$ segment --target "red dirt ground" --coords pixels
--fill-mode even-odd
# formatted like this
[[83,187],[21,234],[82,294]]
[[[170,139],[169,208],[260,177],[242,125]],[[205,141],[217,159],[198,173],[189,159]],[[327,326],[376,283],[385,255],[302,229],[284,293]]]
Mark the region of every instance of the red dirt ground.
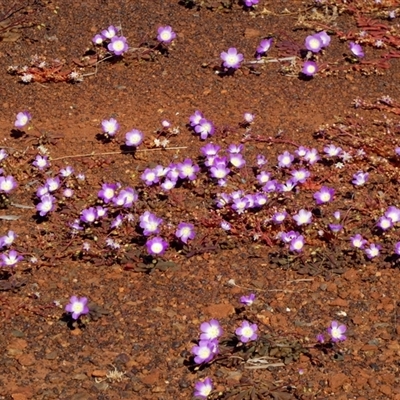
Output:
[[[29,1],[2,2],[4,17],[0,25],[1,144],[10,155],[2,164],[4,174],[16,177],[19,188],[2,199],[0,214],[1,236],[12,230],[18,235],[13,247],[25,257],[11,272],[3,267],[0,282],[0,399],[158,399],[192,399],[195,382],[209,376],[216,387],[209,399],[400,399],[398,295],[399,264],[392,248],[400,239],[398,225],[383,233],[375,225],[389,206],[399,206],[399,160],[394,150],[400,143],[400,60],[400,31],[398,18],[388,19],[388,12],[400,7],[397,1],[326,1],[318,7],[311,1],[261,1],[254,11],[233,2],[232,8],[223,8],[220,1],[205,1],[191,7],[174,0],[80,0]],[[269,161],[265,169],[281,182],[290,175],[277,167],[277,156],[287,150],[293,153],[299,145],[316,148],[323,158],[311,168],[311,179],[292,192],[272,194],[266,207],[239,215],[226,208],[217,211],[213,203],[217,193],[242,189],[248,194],[258,190],[254,170],[256,154],[264,154]],[[144,169],[190,158],[201,163],[200,148],[210,140],[225,149],[232,143],[244,143],[247,166],[230,175],[227,188],[219,188],[202,169],[196,182],[185,182],[165,195],[156,187],[148,187],[139,179]],[[96,203],[98,192],[104,182],[118,182],[139,191],[139,201],[131,211],[135,220],[110,233],[105,224],[71,237],[70,222],[79,217],[81,210]],[[171,25],[178,36],[166,50],[154,53],[152,59],[137,59],[131,54],[81,69],[77,64],[92,46],[91,37],[112,24],[120,26],[130,45],[154,44],[158,26]],[[200,323],[218,318],[228,338],[244,319],[258,324],[260,338],[255,347],[236,348],[236,358],[224,353],[211,364],[195,369],[190,351],[198,339]],[[163,235],[171,237],[179,221],[193,222],[198,236],[185,247],[174,242],[160,260],[149,260],[137,220],[146,209],[164,219]],[[44,219],[36,218],[36,189],[68,164],[86,180],[71,179],[74,198],[60,201],[57,210]],[[226,77],[214,73],[221,52],[235,46],[250,61],[260,40],[272,34],[275,43],[268,54],[271,58],[297,56],[296,64],[269,62],[254,70],[245,66]],[[63,78],[73,69],[85,75],[82,83],[46,82],[21,83],[18,76],[7,73],[8,67],[28,65],[33,55],[50,61],[59,60],[63,69],[52,72]],[[265,222],[277,210],[286,210],[292,217],[301,207],[313,211],[313,224],[299,230],[307,238],[303,254],[290,253],[275,237],[280,230],[300,229],[291,221],[277,228]],[[302,62],[298,52],[306,36],[327,28],[332,38],[331,44],[319,58],[320,71],[312,80],[299,76]],[[217,126],[217,134],[203,142],[188,129],[189,116],[198,109]],[[347,340],[337,344],[315,346],[315,335],[325,331],[333,319],[347,326]],[[72,294],[89,298],[91,312],[77,323],[69,321],[63,310]],[[357,233],[382,246],[381,255],[371,260],[350,246],[350,237]],[[134,128],[145,132],[145,141],[134,155],[121,151],[125,132]],[[366,30],[371,43],[363,43],[367,61],[350,61],[349,41],[361,38],[351,35]],[[326,144],[337,144],[354,157],[340,168],[322,153]],[[170,137],[169,149],[154,148],[154,140],[165,118],[180,132]],[[101,120],[115,117],[121,125],[118,136],[109,142],[101,139]],[[24,133],[14,131],[15,114],[25,109],[32,113],[32,128]],[[317,207],[312,195],[324,185],[336,189],[334,201]],[[52,165],[44,174],[32,167],[32,161],[45,147]],[[327,227],[335,210],[340,210],[345,228],[335,235]],[[360,170],[370,174],[367,184],[356,188],[351,182],[353,174]],[[240,296],[255,292],[257,301],[245,310],[239,302]],[[106,236],[121,242],[121,250],[112,251],[104,245]],[[244,111],[256,114],[250,130],[242,126]],[[231,223],[231,233],[220,229],[222,217]],[[84,240],[92,245],[89,252],[81,250]],[[373,45],[382,35],[384,48]],[[261,364],[261,355],[272,365]],[[6,18],[10,9],[17,12]]]

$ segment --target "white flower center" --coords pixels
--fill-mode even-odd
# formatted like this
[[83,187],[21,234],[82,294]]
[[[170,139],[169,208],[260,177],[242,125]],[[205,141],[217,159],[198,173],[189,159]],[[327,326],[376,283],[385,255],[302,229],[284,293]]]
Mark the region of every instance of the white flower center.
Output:
[[153,253],[158,254],[162,252],[163,248],[163,247],[161,243],[153,243],[151,247],[151,249]]
[[72,307],[73,312],[76,313],[80,313],[82,312],[84,307],[82,303],[80,302],[75,302]]
[[163,39],[161,40],[167,41],[171,39],[171,32],[169,31],[163,31],[160,36]]
[[242,330],[242,336],[249,338],[253,335],[253,331],[251,327],[244,327]]
[[122,51],[124,48],[124,42],[122,40],[118,40],[114,42],[113,45],[114,50],[118,51]]

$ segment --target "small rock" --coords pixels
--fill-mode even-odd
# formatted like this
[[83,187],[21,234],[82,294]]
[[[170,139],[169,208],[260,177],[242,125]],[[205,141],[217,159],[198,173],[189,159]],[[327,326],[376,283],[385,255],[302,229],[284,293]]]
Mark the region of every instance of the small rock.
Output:
[[18,355],[17,359],[19,363],[23,366],[30,366],[34,364],[35,364],[36,360],[33,354],[23,354],[19,356]]
[[329,387],[330,387],[332,391],[336,391],[338,389],[349,379],[347,375],[343,373],[336,373],[338,374],[333,374],[333,375],[329,377]]
[[91,372],[91,376],[93,377],[97,377],[101,378],[106,377],[107,373],[107,371],[105,370],[95,370]]
[[77,380],[81,380],[79,381],[85,380],[87,379],[87,375],[82,373],[81,374],[77,374],[72,377],[72,379]]
[[379,387],[379,391],[384,394],[384,395],[389,396],[392,394],[392,390],[390,386],[388,385],[382,385]]
[[15,400],[27,400],[28,398],[25,394],[21,393],[14,393],[16,394],[12,394],[12,399]]
[[229,304],[213,304],[211,305],[210,305],[204,309],[204,313],[209,315],[212,318],[225,318],[235,313],[235,309],[233,305]]
[[331,306],[348,307],[348,301],[340,298],[336,298],[336,299],[330,302],[329,305]]

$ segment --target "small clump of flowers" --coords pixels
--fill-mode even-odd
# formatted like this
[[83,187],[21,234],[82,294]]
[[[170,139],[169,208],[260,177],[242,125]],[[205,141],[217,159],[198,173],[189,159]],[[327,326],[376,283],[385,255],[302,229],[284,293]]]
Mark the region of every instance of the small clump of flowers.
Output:
[[92,42],[96,45],[105,45],[107,48],[113,55],[120,56],[127,52],[129,48],[126,37],[122,36],[118,36],[119,28],[112,25],[106,29],[97,34],[93,37]]

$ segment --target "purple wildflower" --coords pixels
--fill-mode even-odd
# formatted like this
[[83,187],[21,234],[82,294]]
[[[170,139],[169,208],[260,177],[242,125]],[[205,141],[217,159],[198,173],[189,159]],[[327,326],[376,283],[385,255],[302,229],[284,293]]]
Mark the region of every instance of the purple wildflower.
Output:
[[365,245],[367,242],[360,234],[356,234],[356,235],[350,238],[352,246],[356,248],[363,249]]
[[247,209],[245,208],[249,208],[249,202],[247,198],[243,197],[243,198],[234,199],[233,201],[232,208],[234,210],[239,214],[241,214]]
[[292,175],[294,181],[298,183],[305,183],[305,182],[308,178],[310,176],[310,172],[308,170],[304,169],[299,169],[301,170],[295,170],[291,171],[291,175]]
[[248,7],[251,7],[258,4],[259,2],[259,0],[244,0],[244,4]]
[[304,160],[308,162],[311,165],[318,161],[320,158],[316,149],[313,148],[306,151],[306,153],[304,156]]
[[93,207],[92,207],[82,210],[80,219],[82,222],[89,223],[93,223],[97,218],[97,212],[95,208]]
[[212,319],[208,322],[203,322],[200,326],[201,333],[200,338],[202,340],[212,340],[217,339],[223,335],[223,331],[218,321],[214,319]]
[[241,63],[243,60],[243,54],[239,53],[238,53],[236,48],[229,48],[227,52],[222,52],[220,56],[223,62],[223,66],[227,68],[237,69],[240,68]]
[[140,145],[143,141],[143,138],[144,136],[142,132],[136,129],[130,130],[132,131],[127,132],[125,136],[126,140],[125,144],[128,146],[132,146],[136,147]]
[[254,120],[254,116],[255,118],[254,114],[247,112],[245,112],[243,116],[244,119],[246,124],[251,124]]
[[14,250],[11,250],[7,253],[2,253],[0,256],[0,265],[4,267],[14,267],[19,261],[23,260],[23,256],[21,256],[18,252]]
[[200,340],[198,345],[193,347],[191,351],[194,356],[195,354],[194,361],[197,364],[201,364],[206,363],[212,360],[214,356],[218,354],[219,349],[218,348],[218,342],[215,338],[214,340]]
[[32,164],[34,166],[40,170],[42,170],[48,167],[49,165],[49,161],[47,156],[45,156],[37,155],[35,159]]
[[70,303],[66,305],[65,310],[68,312],[72,313],[71,317],[75,320],[76,320],[82,315],[87,314],[89,313],[89,309],[87,304],[89,300],[85,297],[79,298],[73,295],[70,299]]
[[400,209],[394,206],[390,206],[387,210],[384,215],[392,220],[393,223],[396,223],[400,221]]
[[218,208],[222,208],[231,202],[231,197],[229,194],[223,193],[219,193],[218,195],[217,193],[216,204]]
[[63,177],[67,177],[71,176],[74,171],[72,167],[70,166],[66,166],[66,167],[60,170],[60,175]]
[[54,177],[56,178],[49,178],[46,180],[45,185],[48,189],[48,192],[53,192],[59,189],[61,185],[59,177]]
[[400,241],[396,243],[394,249],[394,251],[396,255],[400,255]]
[[5,176],[7,177],[1,176],[0,179],[0,192],[9,193],[13,190],[18,186],[17,181],[11,176]]
[[258,193],[253,196],[254,207],[260,207],[264,206],[267,202],[268,199],[267,196],[261,193]]
[[305,146],[301,146],[296,150],[295,151],[295,152],[299,158],[300,156],[301,158],[306,156],[306,155],[309,151],[309,149],[304,147]]
[[305,41],[305,45],[306,49],[314,53],[317,53],[322,49],[323,45],[322,39],[317,35],[310,35],[306,37]]
[[198,110],[196,110],[193,115],[191,115],[189,119],[190,123],[190,124],[193,128],[200,123],[201,120],[205,118],[204,117],[202,113]]
[[123,36],[117,37],[119,36],[115,36],[111,38],[111,42],[108,44],[107,49],[115,55],[120,56],[128,50],[128,48],[127,39]]
[[345,333],[347,329],[345,325],[341,325],[336,321],[332,321],[330,326],[327,330],[328,334],[331,336],[331,340],[334,342],[342,341],[346,340],[346,336],[343,334]]
[[68,198],[73,196],[74,195],[74,191],[70,188],[65,188],[63,191],[63,195],[64,197],[68,197]]
[[277,224],[281,224],[286,218],[287,216],[287,212],[285,211],[281,211],[283,212],[277,212],[273,215],[271,219],[273,223]]
[[92,42],[96,45],[101,45],[104,41],[104,37],[100,34],[96,34],[92,39]]
[[315,193],[314,193],[313,197],[315,200],[317,205],[323,204],[332,201],[335,191],[333,188],[329,188],[324,186],[322,186],[320,190]]
[[333,232],[336,233],[337,233],[343,229],[343,225],[339,224],[328,224],[329,229]]
[[299,235],[291,240],[290,245],[290,250],[293,251],[298,252],[298,253],[302,251],[304,246],[304,237],[303,235]]
[[278,164],[280,168],[283,168],[290,167],[294,159],[294,156],[287,151],[284,152],[284,153],[278,156],[278,160],[279,162]]
[[165,179],[161,185],[161,188],[166,191],[173,189],[176,185],[177,181],[176,180],[172,180],[168,178],[166,179]]
[[37,197],[42,197],[44,195],[49,193],[48,187],[46,185],[42,185],[44,186],[40,186],[37,190],[36,193]]
[[231,224],[230,226],[229,222],[226,221],[222,221],[220,225],[223,230],[226,231],[230,231],[231,229]]
[[350,48],[350,50],[356,57],[361,58],[365,55],[363,50],[361,46],[358,44],[354,42],[350,42],[349,46]]
[[0,237],[0,248],[4,247],[8,247],[13,243],[17,236],[14,232],[10,230],[5,236]]
[[153,169],[148,168],[147,167],[141,176],[141,179],[149,186],[159,182],[159,178],[157,175],[156,171]]
[[279,234],[279,238],[285,243],[289,243],[294,239],[300,235],[296,232],[294,231],[290,231],[288,232],[282,232]]
[[103,185],[102,183],[102,188],[98,193],[98,197],[104,201],[104,203],[108,204],[114,197],[116,194],[117,186],[118,188],[117,184],[105,183]]
[[31,118],[31,114],[27,111],[23,111],[25,112],[19,112],[16,117],[16,122],[15,120],[14,126],[18,129],[24,128],[30,121],[32,117]]
[[268,193],[277,191],[279,187],[279,182],[278,184],[277,180],[269,180],[262,188],[262,189],[264,192],[268,192]]
[[139,218],[140,222],[140,226],[144,231],[144,235],[149,236],[153,234],[158,234],[159,232],[159,227],[163,220],[150,212],[149,211],[145,211]]
[[97,218],[102,218],[106,216],[108,211],[107,208],[101,206],[97,206],[96,208],[96,212]]
[[217,155],[219,150],[220,150],[220,146],[217,145],[212,143],[208,143],[200,149],[202,153],[205,157],[215,156]]
[[251,295],[245,296],[241,296],[240,301],[243,304],[247,306],[251,306],[254,302],[256,298],[255,294],[253,293],[249,294]]
[[204,140],[209,136],[213,135],[215,130],[214,126],[213,126],[212,122],[204,118],[201,118],[199,122],[194,128],[196,133],[200,134],[200,139]]
[[327,31],[321,31],[315,34],[314,35],[314,36],[319,38],[320,39],[322,43],[322,47],[325,48],[330,45],[331,37],[325,32]]
[[267,161],[264,155],[260,154],[259,153],[256,157],[257,166],[260,167],[265,166],[263,165],[267,164]]
[[208,397],[211,393],[213,389],[212,380],[208,377],[201,381],[196,382],[194,396],[197,397],[204,399],[207,399]]
[[175,232],[176,237],[180,238],[180,240],[186,244],[187,244],[188,239],[194,239],[196,234],[195,233],[194,225],[190,223],[186,223],[182,222],[178,225],[177,229],[176,234]]
[[252,340],[256,340],[258,336],[256,333],[259,327],[255,324],[251,324],[247,321],[243,321],[240,327],[236,329],[235,333],[240,337],[240,341],[243,343],[247,343],[247,342]]
[[168,247],[168,243],[160,237],[154,237],[146,242],[147,249],[149,254],[154,255],[160,255],[164,254]]
[[190,159],[185,159],[183,162],[178,164],[177,167],[179,171],[179,176],[182,180],[186,178],[192,181],[196,179],[196,174],[199,170],[199,169],[198,165],[194,164],[192,160]]
[[385,216],[381,216],[383,217],[380,217],[377,223],[377,227],[378,227],[384,231],[392,227],[393,227],[393,221],[389,218]]
[[367,181],[370,173],[359,171],[357,173],[353,175],[353,178],[352,183],[356,186],[360,186],[364,185]]
[[235,167],[237,168],[241,168],[245,166],[246,162],[242,155],[237,153],[235,154],[230,154],[229,159],[230,163]]
[[123,216],[120,214],[119,214],[112,220],[110,225],[111,229],[115,229],[121,226],[123,221]]
[[304,209],[301,209],[297,214],[293,216],[293,218],[296,222],[298,226],[300,226],[306,224],[310,224],[312,219],[312,214],[311,212]]
[[104,38],[109,39],[111,39],[117,35],[119,29],[116,27],[112,25],[106,29],[101,32],[101,36]]
[[159,27],[158,29],[158,33],[157,40],[164,43],[169,43],[176,38],[176,34],[173,31],[171,26],[165,26],[163,27]]
[[45,194],[40,198],[40,202],[37,204],[36,208],[40,215],[41,216],[43,217],[48,213],[54,210],[56,201],[55,197],[54,197],[49,194]]
[[136,191],[132,188],[128,187],[124,189],[123,189],[119,192],[118,196],[113,198],[113,203],[117,206],[121,206],[127,208],[131,207],[135,201],[136,202],[138,199],[138,195]]
[[302,72],[304,75],[312,77],[313,76],[318,72],[318,65],[313,61],[305,61],[303,65]]
[[243,152],[243,146],[242,144],[236,145],[238,144],[231,144],[230,146],[229,144],[228,150],[227,148],[228,153],[233,154],[237,154],[241,153],[242,150]]
[[272,38],[268,39],[264,39],[262,40],[257,48],[257,53],[261,55],[267,53],[270,48],[272,44],[273,40]]
[[364,250],[366,255],[368,259],[371,259],[376,257],[379,256],[381,247],[380,245],[372,244],[368,248]]
[[8,156],[8,154],[4,148],[1,148],[0,151],[0,161],[1,161],[5,160]]
[[101,124],[102,126],[103,132],[107,134],[107,135],[111,137],[115,136],[115,135],[119,128],[119,124],[118,123],[114,118],[110,118],[109,120],[103,120]]
[[342,151],[343,150],[339,147],[337,147],[333,144],[331,144],[324,147],[324,151],[327,156],[332,157],[339,156],[339,155]]
[[266,184],[269,181],[271,176],[270,173],[269,173],[265,171],[261,171],[256,177],[256,178],[261,186],[262,185]]
[[288,179],[284,184],[280,185],[279,191],[280,190],[282,192],[289,192],[293,190],[297,184],[297,182],[296,180],[292,178],[293,179]]
[[214,159],[214,164],[210,169],[210,173],[213,178],[220,179],[224,179],[230,172],[231,171],[227,168],[225,163],[223,162],[215,162],[215,160]]
[[316,337],[317,342],[321,343],[321,344],[325,342],[325,339],[323,334],[321,333],[319,334],[317,334]]

